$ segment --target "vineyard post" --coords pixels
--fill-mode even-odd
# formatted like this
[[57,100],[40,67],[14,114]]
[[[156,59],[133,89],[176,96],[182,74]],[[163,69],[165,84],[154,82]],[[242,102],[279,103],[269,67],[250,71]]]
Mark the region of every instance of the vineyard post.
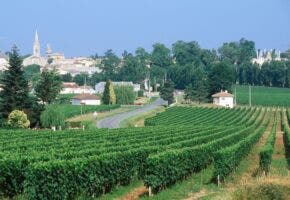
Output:
[[148,189],[149,196],[153,196],[152,189],[150,185]]
[[249,104],[250,108],[252,104],[251,101],[251,85],[249,85]]
[[218,184],[218,188],[220,185],[220,175],[218,175],[217,178]]

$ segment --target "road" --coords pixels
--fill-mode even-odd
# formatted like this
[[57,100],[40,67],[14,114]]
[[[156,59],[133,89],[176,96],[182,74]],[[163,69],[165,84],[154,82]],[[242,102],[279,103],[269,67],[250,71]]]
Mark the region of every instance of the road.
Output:
[[118,114],[102,119],[101,120],[97,122],[97,127],[100,128],[111,128],[109,129],[115,128],[119,128],[121,121],[140,114],[150,111],[156,108],[165,104],[167,103],[162,99],[157,99],[157,100],[150,104],[145,105],[132,111],[130,111]]

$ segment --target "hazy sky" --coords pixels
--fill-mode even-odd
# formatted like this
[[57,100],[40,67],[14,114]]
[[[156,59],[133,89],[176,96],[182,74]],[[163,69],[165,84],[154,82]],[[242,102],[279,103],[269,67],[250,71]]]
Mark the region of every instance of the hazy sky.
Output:
[[238,40],[242,37],[255,41],[257,48],[274,48],[284,50],[290,47],[290,0],[284,0],[101,0],[0,0],[0,50],[5,51],[9,50],[14,42],[20,49],[22,54],[31,53],[35,29],[38,30],[43,55],[46,43],[50,43],[53,50],[57,52],[62,52],[67,56],[87,56],[97,52],[100,56],[108,49],[112,49],[119,54],[125,49],[131,52],[141,46],[150,51],[153,43],[158,42],[164,43],[169,47],[177,40],[191,41],[196,39],[203,48],[216,48],[224,42]]

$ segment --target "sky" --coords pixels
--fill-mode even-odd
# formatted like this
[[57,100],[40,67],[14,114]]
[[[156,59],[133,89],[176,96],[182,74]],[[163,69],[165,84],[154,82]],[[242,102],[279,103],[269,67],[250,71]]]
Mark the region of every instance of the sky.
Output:
[[10,50],[13,44],[17,45],[22,55],[31,53],[35,30],[37,29],[40,41],[42,54],[44,54],[47,42],[51,45],[53,52],[63,52],[67,57],[80,56],[88,56],[96,53],[101,56],[107,50],[112,48],[119,56],[125,50],[133,53],[137,47],[142,47],[149,51],[153,50],[151,45],[159,41],[169,47],[178,40],[191,41],[197,41],[202,48],[216,49],[225,42],[236,41],[243,37],[249,40],[255,41],[257,49],[278,49],[283,51],[290,48],[290,0],[285,0],[0,0],[0,50],[5,51]]

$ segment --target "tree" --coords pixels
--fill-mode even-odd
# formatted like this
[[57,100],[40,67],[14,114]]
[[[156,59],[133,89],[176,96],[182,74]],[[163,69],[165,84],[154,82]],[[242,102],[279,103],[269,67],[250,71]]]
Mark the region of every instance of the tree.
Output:
[[184,98],[187,100],[196,101],[199,103],[200,103],[206,100],[208,96],[207,75],[206,77],[206,75],[202,70],[201,68],[197,68],[194,72],[193,79],[193,84],[189,84],[185,89],[185,94]]
[[160,94],[161,98],[167,101],[169,105],[173,103],[174,101],[174,83],[171,81],[166,81],[163,86],[162,86],[160,90]]
[[1,118],[6,119],[11,111],[16,110],[30,109],[29,92],[28,82],[25,78],[23,69],[22,64],[22,59],[18,52],[17,46],[13,46],[10,54],[9,55],[9,64],[8,69],[4,72],[3,76],[0,81],[0,84],[2,84],[2,90],[0,93],[0,112]]
[[11,112],[8,117],[8,121],[7,123],[9,127],[14,128],[28,128],[30,126],[30,122],[27,118],[27,116],[23,111],[17,110],[15,110]]
[[234,70],[232,66],[229,62],[217,62],[213,67],[208,77],[209,89],[209,95],[211,95],[220,91],[221,90],[228,90],[230,91],[234,82]]
[[133,104],[135,99],[136,95],[134,92],[133,86],[119,85],[115,86],[114,87],[114,91],[116,95],[116,103],[120,105],[128,105]]
[[79,86],[83,86],[89,79],[89,74],[87,73],[79,73],[81,74],[77,74],[73,79],[73,81],[79,85]]
[[116,104],[116,97],[112,82],[110,81],[112,80],[108,80],[105,85],[105,86],[102,99],[103,103],[108,105],[111,104]]
[[63,74],[61,77],[62,81],[65,82],[72,82],[73,78],[71,74],[69,73],[65,73],[67,74]]
[[41,125],[46,128],[51,128],[49,127],[56,126],[54,127],[60,126],[64,127],[65,125],[65,119],[64,114],[57,106],[52,104],[53,105],[48,105],[42,113],[40,118],[41,120]]
[[35,93],[38,98],[44,103],[45,103],[49,104],[55,100],[60,91],[61,91],[62,87],[61,77],[60,77],[55,69],[54,70],[50,70],[44,69],[41,74],[40,79],[35,88]]
[[135,83],[140,83],[145,79],[146,75],[146,66],[142,65],[139,65],[138,58],[133,56],[131,53],[125,53],[127,54],[123,54],[123,63],[119,71],[118,78],[119,80],[124,81],[131,81]]
[[173,52],[173,56],[176,61],[176,63],[182,66],[183,65],[196,63],[200,62],[201,54],[201,50],[198,43],[196,41],[188,42],[181,41],[177,41],[177,42],[173,44],[172,50]]
[[101,64],[100,69],[101,69],[103,74],[104,74],[105,79],[109,80],[107,79],[115,80],[118,67],[121,61],[115,54],[112,50],[111,49],[107,51],[106,50],[104,58],[101,62]]

